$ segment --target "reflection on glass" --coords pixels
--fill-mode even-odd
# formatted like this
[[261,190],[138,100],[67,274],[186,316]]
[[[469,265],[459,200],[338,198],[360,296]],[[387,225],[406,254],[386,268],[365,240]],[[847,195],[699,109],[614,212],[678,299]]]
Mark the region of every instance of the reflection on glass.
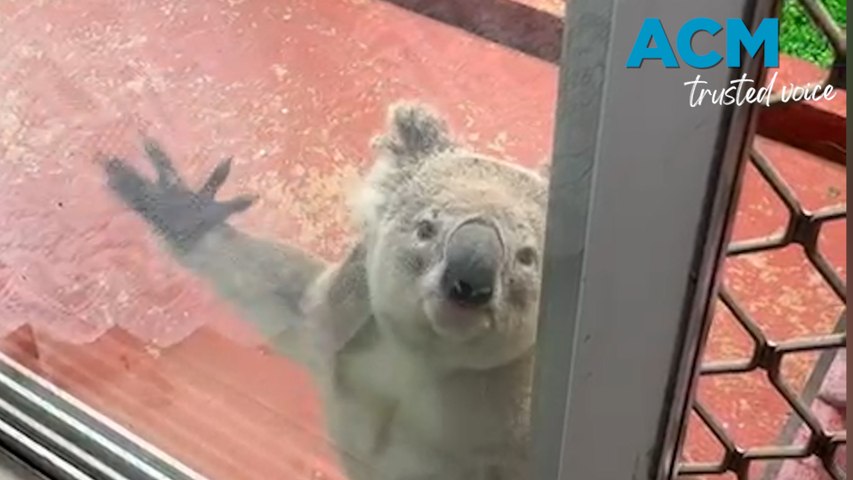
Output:
[[0,7],[0,39],[11,48],[0,60],[0,134],[4,162],[0,174],[0,321],[2,350],[211,479],[325,478],[374,479],[517,479],[526,469],[533,342],[535,338],[546,196],[545,180],[536,170],[549,156],[557,66],[387,2],[133,2],[111,3],[59,1],[42,6],[13,0]]

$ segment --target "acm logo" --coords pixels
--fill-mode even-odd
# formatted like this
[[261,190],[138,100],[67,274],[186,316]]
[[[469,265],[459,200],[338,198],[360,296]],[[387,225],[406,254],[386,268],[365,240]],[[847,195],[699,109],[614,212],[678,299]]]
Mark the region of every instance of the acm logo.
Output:
[[[715,66],[725,59],[727,68],[737,68],[741,67],[741,47],[753,59],[764,46],[764,66],[768,68],[779,67],[779,23],[777,18],[764,18],[752,34],[741,18],[728,18],[725,22],[725,55],[713,50],[703,53],[696,52],[693,47],[693,38],[701,32],[713,37],[724,30],[723,25],[710,18],[700,17],[689,20],[677,31],[675,47],[678,55],[685,64],[696,69],[707,69]],[[660,18],[646,18],[638,34],[631,52],[626,63],[626,68],[640,68],[645,60],[660,60],[665,68],[681,68]]]
[[[719,65],[723,60],[728,68],[741,68],[743,50],[751,58],[755,58],[763,48],[763,63],[765,68],[778,67],[780,59],[779,46],[779,22],[777,18],[764,18],[752,33],[740,18],[725,19],[725,27],[711,18],[700,17],[689,20],[680,27],[676,35],[675,52],[660,18],[645,18],[626,63],[626,68],[640,68],[644,62],[652,60],[660,61],[666,69],[680,69],[679,58],[686,65],[695,69],[707,69]],[[700,106],[706,100],[719,105],[741,105],[745,103],[761,103],[770,104],[771,96],[776,94],[775,88],[778,72],[774,72],[766,84],[757,88],[754,80],[747,78],[745,73],[738,79],[731,80],[728,86],[714,89],[703,88],[709,83],[698,76],[693,80],[683,83],[690,88],[690,107]],[[781,86],[779,97],[782,102],[805,100],[833,99],[835,95],[831,85],[802,86],[792,84]],[[712,49],[703,53],[697,52],[693,45],[694,38],[701,33],[714,37],[725,30],[725,52],[721,53]]]

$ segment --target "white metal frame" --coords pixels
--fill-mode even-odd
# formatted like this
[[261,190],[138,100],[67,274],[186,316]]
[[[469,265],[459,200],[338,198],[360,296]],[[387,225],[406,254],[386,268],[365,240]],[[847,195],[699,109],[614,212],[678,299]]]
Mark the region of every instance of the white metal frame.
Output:
[[[686,83],[700,73],[710,86],[723,87],[745,72],[751,78],[763,77],[762,56],[744,59],[740,70],[727,69],[724,62],[705,70],[663,68],[660,62],[647,62],[639,70],[624,67],[644,17],[656,17],[672,30],[669,40],[675,44],[675,30],[690,18],[709,17],[725,25],[725,18],[742,18],[751,29],[775,11],[776,0],[731,0],[724,2],[669,0],[574,0],[569,4],[564,42],[550,200],[535,397],[533,455],[535,480],[573,480],[670,479],[674,474],[675,455],[684,429],[702,341],[705,335],[738,187],[739,174],[752,133],[756,106],[689,105]],[[694,37],[696,51],[725,51],[725,35]]]

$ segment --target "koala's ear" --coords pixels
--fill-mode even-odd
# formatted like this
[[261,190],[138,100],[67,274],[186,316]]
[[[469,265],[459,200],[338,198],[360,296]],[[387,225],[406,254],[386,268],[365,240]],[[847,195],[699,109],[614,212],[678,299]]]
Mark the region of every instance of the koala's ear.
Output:
[[389,107],[386,122],[386,131],[373,139],[372,145],[376,150],[388,152],[400,160],[416,161],[454,147],[446,121],[429,107],[422,103],[411,101],[401,101],[393,104]]
[[451,137],[447,124],[443,118],[427,105],[416,101],[400,101],[391,105],[387,112],[385,132],[372,139],[371,145],[378,154],[377,160],[370,170],[361,189],[351,200],[351,204],[358,220],[362,225],[373,225],[389,201],[393,202],[393,197],[400,185],[409,179],[420,162],[439,153],[456,148],[456,144]]

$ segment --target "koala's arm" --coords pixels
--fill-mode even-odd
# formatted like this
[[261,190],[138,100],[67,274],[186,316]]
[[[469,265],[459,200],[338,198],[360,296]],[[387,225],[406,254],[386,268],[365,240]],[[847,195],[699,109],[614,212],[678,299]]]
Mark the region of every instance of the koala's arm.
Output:
[[250,321],[268,340],[293,327],[299,327],[304,319],[301,301],[308,288],[323,270],[323,262],[301,250],[287,245],[275,243],[251,236],[227,224],[215,227],[205,234],[189,250],[170,248],[177,260],[184,266],[209,282],[220,297],[237,307],[245,319]]
[[[218,295],[236,307],[243,318],[253,324],[278,352],[302,361],[297,332],[303,323],[302,300],[306,292],[326,267],[325,262],[297,248],[256,238],[229,225],[226,220],[232,215],[244,211],[252,205],[254,197],[244,196],[225,201],[216,201],[215,195],[230,173],[230,159],[221,162],[198,192],[190,189],[176,172],[169,158],[155,142],[147,140],[145,144],[146,151],[157,172],[156,181],[148,180],[122,160],[110,159],[105,166],[109,186],[121,200],[143,218],[166,244],[170,253],[184,266],[210,283]],[[282,335],[291,330],[295,335]]]

